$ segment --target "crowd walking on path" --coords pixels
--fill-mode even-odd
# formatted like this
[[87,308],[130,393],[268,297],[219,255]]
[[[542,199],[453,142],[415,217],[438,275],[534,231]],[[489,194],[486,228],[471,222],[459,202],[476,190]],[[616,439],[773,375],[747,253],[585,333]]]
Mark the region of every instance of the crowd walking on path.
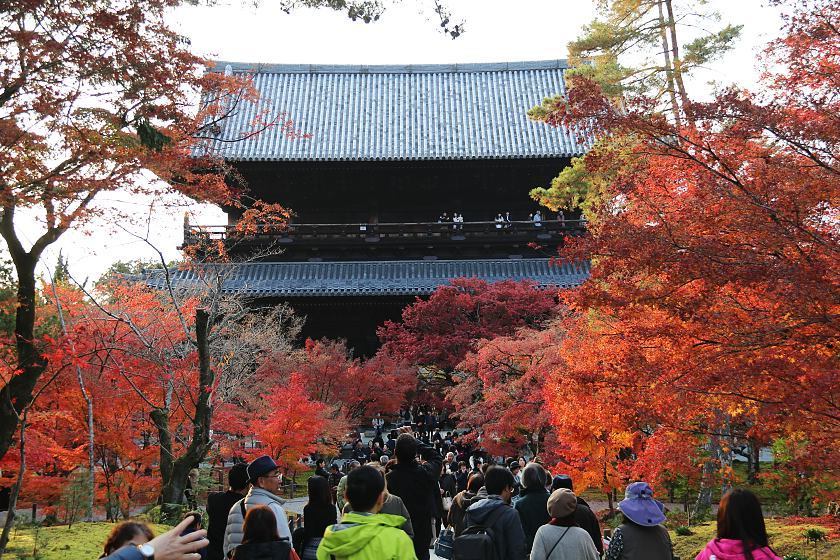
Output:
[[[307,480],[308,501],[303,510],[303,525],[292,529],[280,495],[280,467],[269,455],[230,468],[228,490],[209,494],[207,501],[208,530],[202,530],[200,513],[191,512],[180,525],[156,538],[143,523],[129,522],[116,526],[105,544],[102,559],[123,560],[428,560],[433,549],[437,557],[458,560],[671,560],[675,557],[668,532],[664,527],[665,507],[654,498],[652,487],[643,481],[630,483],[618,508],[623,520],[608,539],[604,538],[598,518],[585,501],[574,493],[573,479],[565,475],[552,476],[538,460],[513,459],[497,465],[479,451],[469,451],[456,444],[451,434],[441,435],[433,415],[424,411],[420,431],[405,426],[391,433],[376,451],[364,445],[353,453],[365,461],[348,460],[343,474],[339,465],[317,461],[315,474]],[[759,500],[749,491],[736,489],[724,495],[718,511],[717,533],[695,560],[782,560],[770,549]],[[374,421],[377,439],[383,439],[383,423]]]

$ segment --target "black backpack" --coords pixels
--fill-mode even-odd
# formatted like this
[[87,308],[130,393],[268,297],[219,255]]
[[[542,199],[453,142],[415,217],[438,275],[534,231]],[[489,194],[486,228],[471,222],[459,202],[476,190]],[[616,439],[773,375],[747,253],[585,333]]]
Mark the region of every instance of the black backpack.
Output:
[[496,560],[500,557],[493,538],[493,525],[505,511],[506,505],[500,505],[488,516],[483,524],[470,525],[454,540],[452,560]]

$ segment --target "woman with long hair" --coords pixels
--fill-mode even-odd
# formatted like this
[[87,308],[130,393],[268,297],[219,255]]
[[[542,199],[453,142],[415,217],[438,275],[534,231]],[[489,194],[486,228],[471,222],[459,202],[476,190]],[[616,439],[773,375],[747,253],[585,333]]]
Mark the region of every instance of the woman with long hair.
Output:
[[146,524],[138,522],[129,521],[118,524],[114,527],[110,533],[104,545],[104,550],[100,558],[104,558],[125,546],[130,544],[136,546],[144,544],[148,542],[154,538],[152,531]]
[[315,475],[308,479],[308,501],[303,510],[304,520],[302,548],[299,552],[302,560],[316,560],[317,549],[323,537],[326,528],[337,523],[337,510],[331,499],[329,482],[325,477]]
[[266,506],[257,506],[248,510],[244,522],[242,543],[234,549],[233,560],[289,560],[291,547],[290,543],[286,540],[281,540],[277,528],[277,522],[276,517],[270,508]]
[[697,555],[695,560],[782,560],[770,548],[761,506],[756,496],[749,490],[733,489],[722,497],[717,515],[717,536],[709,542],[701,553]]

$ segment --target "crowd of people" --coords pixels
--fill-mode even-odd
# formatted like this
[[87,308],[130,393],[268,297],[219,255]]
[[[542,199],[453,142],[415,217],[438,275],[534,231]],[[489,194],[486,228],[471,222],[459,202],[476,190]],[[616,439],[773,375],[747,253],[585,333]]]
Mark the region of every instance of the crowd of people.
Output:
[[[573,480],[564,474],[552,476],[538,459],[508,458],[501,464],[442,436],[434,421],[427,424],[428,411],[423,416],[424,435],[406,425],[390,433],[381,457],[363,444],[359,456],[346,462],[345,472],[334,462],[327,471],[322,460],[308,481],[308,501],[303,510],[303,526],[291,531],[279,492],[281,469],[268,455],[230,468],[228,491],[209,494],[207,502],[208,530],[202,530],[200,513],[192,512],[174,529],[155,538],[143,523],[127,522],[115,527],[101,555],[109,560],[383,560],[391,559],[428,560],[432,549],[442,558],[504,560],[514,559],[549,560],[673,560],[673,549],[668,532],[664,527],[665,509],[646,482],[631,482],[618,506],[623,522],[605,539],[598,519],[584,499],[574,493]],[[760,504],[751,492],[735,489],[724,495],[717,514],[717,534],[695,560],[781,560],[770,548]],[[385,425],[374,420],[379,438]]]
[[[438,218],[438,223],[445,224],[452,224],[452,229],[463,229],[464,218],[463,214],[456,212],[451,215],[447,212],[443,212]],[[499,212],[492,221],[495,222],[497,229],[510,227],[512,221],[510,212]],[[538,210],[528,215],[527,221],[532,222],[535,227],[541,227],[544,218],[541,210]],[[557,213],[557,221],[565,225],[565,215],[562,210]]]

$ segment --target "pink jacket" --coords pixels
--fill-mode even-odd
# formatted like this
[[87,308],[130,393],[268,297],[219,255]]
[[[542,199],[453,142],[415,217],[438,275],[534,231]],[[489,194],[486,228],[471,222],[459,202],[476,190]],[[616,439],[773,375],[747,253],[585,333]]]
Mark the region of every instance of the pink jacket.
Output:
[[[695,560],[742,560],[746,558],[741,541],[729,539],[716,539],[711,540],[701,552],[696,556]],[[783,560],[768,547],[752,550],[752,556],[754,560]]]

